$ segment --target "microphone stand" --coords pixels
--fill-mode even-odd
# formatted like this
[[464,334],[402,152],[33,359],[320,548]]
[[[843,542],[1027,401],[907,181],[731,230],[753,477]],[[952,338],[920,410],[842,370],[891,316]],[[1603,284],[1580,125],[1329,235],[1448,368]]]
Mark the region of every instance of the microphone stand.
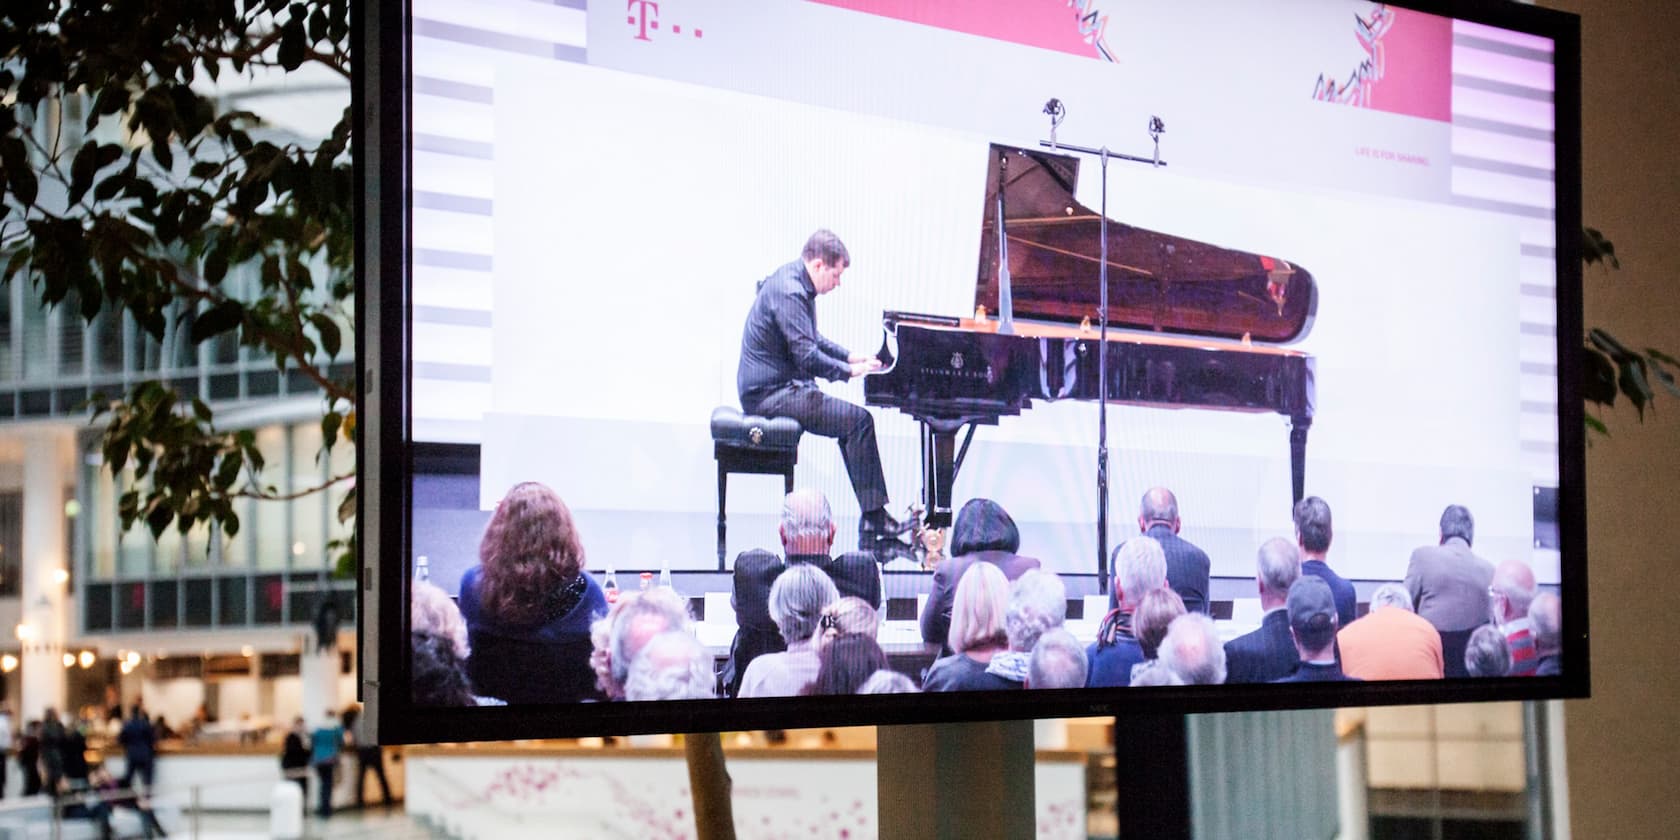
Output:
[[1053,150],[1064,150],[1098,157],[1101,165],[1099,296],[1098,392],[1099,416],[1097,467],[1098,509],[1097,517],[1099,593],[1107,594],[1109,582],[1108,558],[1109,458],[1107,443],[1107,415],[1108,397],[1107,346],[1109,312],[1108,291],[1108,164],[1111,159],[1149,164],[1157,168],[1167,164],[1159,158],[1159,134],[1165,131],[1159,117],[1152,117],[1149,130],[1155,142],[1155,154],[1151,159],[1112,152],[1106,146],[1097,148],[1058,143],[1053,136],[1062,114],[1052,114],[1052,138],[1039,144]]

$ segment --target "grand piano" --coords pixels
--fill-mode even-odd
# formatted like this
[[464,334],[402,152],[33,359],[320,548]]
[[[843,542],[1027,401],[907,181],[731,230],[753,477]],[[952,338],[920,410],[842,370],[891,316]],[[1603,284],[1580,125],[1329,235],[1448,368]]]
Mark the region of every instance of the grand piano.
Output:
[[992,145],[986,183],[986,208],[974,299],[975,317],[885,312],[881,370],[864,378],[865,404],[899,409],[920,421],[922,435],[925,528],[945,528],[952,522],[952,487],[976,428],[1028,411],[1038,401],[1099,399],[1099,351],[1107,355],[1108,401],[1123,405],[1277,413],[1288,419],[1293,499],[1303,496],[1305,447],[1314,407],[1314,358],[1283,346],[1308,334],[1316,311],[1316,289],[1310,272],[1281,260],[1108,221],[1108,337],[1099,340],[1100,214],[1074,200],[1080,160],[1045,150]]

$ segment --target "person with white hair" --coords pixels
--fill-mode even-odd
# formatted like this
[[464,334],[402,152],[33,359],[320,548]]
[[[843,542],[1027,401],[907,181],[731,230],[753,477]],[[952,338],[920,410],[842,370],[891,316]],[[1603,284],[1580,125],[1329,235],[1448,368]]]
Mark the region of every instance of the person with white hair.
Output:
[[822,632],[821,619],[826,609],[840,599],[839,591],[827,574],[812,564],[799,564],[790,567],[775,579],[768,596],[768,610],[786,645],[785,651],[760,655],[752,660],[742,677],[738,697],[794,696],[800,694],[815,678],[820,667],[817,637]]
[[1123,687],[1129,684],[1133,666],[1145,660],[1141,645],[1132,628],[1132,616],[1148,592],[1167,586],[1167,561],[1161,544],[1152,537],[1138,536],[1126,540],[1114,555],[1114,598],[1118,606],[1107,615],[1099,627],[1097,638],[1087,649],[1088,663],[1087,687]]
[[1025,573],[1012,584],[1004,619],[1010,649],[993,657],[987,668],[988,672],[1016,682],[1023,682],[1027,676],[1030,656],[1040,637],[1046,632],[1060,627],[1065,623],[1067,607],[1066,586],[1055,572],[1034,569]]
[[1528,608],[1539,591],[1531,566],[1520,560],[1507,560],[1496,566],[1489,592],[1491,619],[1505,635],[1511,659],[1509,676],[1533,676],[1538,663]]
[[925,692],[1021,689],[1021,683],[987,672],[991,659],[1008,649],[1005,619],[1010,591],[1007,578],[997,566],[984,562],[971,565],[958,583],[954,596],[948,643],[956,653],[938,659],[928,668],[922,684]]
[[1561,600],[1556,594],[1547,592],[1536,595],[1529,607],[1528,614],[1532,628],[1537,660],[1535,676],[1555,676],[1561,674]]
[[1037,640],[1030,654],[1027,676],[1024,682],[1026,688],[1037,689],[1080,688],[1085,685],[1088,669],[1088,661],[1084,646],[1066,628],[1058,627],[1042,634]]
[[908,675],[895,671],[884,669],[874,672],[859,688],[857,694],[919,693],[915,683]]
[[715,677],[712,670],[712,658],[694,636],[679,630],[663,632],[649,640],[634,658],[625,685],[625,696],[628,701],[715,699]]
[[1262,544],[1257,554],[1257,581],[1261,605],[1265,611],[1260,628],[1224,644],[1228,668],[1227,683],[1269,682],[1291,674],[1299,663],[1299,656],[1290,633],[1286,602],[1290,588],[1302,574],[1298,548],[1293,541],[1274,537]]
[[1496,625],[1489,624],[1478,628],[1472,633],[1466,647],[1465,658],[1466,670],[1471,677],[1497,677],[1511,675],[1512,653],[1506,637]]
[[1165,670],[1187,685],[1215,685],[1225,682],[1227,671],[1226,653],[1212,619],[1200,613],[1188,613],[1172,620],[1160,645],[1157,669]]
[[830,556],[837,530],[829,502],[820,490],[802,487],[784,496],[778,533],[782,548],[782,557],[761,548],[740,553],[734,561],[731,601],[738,627],[723,672],[724,691],[732,696],[738,694],[740,682],[754,657],[785,650],[786,644],[768,609],[769,592],[775,580],[789,568],[803,564],[814,565],[828,576],[841,596],[857,597],[877,610],[882,604],[881,571],[872,553],[854,552]]
[[595,672],[598,687],[607,700],[625,699],[624,689],[632,662],[645,644],[659,634],[673,630],[688,630],[690,622],[686,603],[679,595],[667,588],[657,588],[645,591],[625,594],[610,608],[606,615],[591,625],[592,652],[589,661]]
[[1369,612],[1340,630],[1337,637],[1343,670],[1347,675],[1365,680],[1438,679],[1445,673],[1440,633],[1430,623],[1412,611],[1410,595],[1403,584],[1390,582],[1382,585],[1371,595]]

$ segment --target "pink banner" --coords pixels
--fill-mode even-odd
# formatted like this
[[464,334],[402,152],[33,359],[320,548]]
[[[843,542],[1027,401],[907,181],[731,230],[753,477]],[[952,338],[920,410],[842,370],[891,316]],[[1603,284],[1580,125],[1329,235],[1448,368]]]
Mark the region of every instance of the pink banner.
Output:
[[1349,29],[1368,56],[1355,67],[1339,76],[1332,73],[1321,74],[1313,92],[1316,99],[1446,122],[1451,121],[1452,19],[1380,4],[1375,7],[1369,17],[1355,17]]
[[1086,57],[1116,60],[1108,51],[1104,39],[1108,15],[1093,8],[1096,2],[1071,3],[1066,0],[810,0],[817,3],[959,32]]

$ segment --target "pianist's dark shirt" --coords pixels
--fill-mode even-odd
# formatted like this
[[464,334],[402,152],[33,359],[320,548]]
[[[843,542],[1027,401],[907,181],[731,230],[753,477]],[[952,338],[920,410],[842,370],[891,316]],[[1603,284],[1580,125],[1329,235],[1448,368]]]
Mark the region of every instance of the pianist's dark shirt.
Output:
[[802,261],[796,260],[781,267],[759,283],[757,294],[744,326],[737,382],[743,409],[750,412],[767,395],[795,381],[811,382],[818,377],[831,380],[847,380],[851,373],[847,349],[819,335],[815,321],[815,288]]

